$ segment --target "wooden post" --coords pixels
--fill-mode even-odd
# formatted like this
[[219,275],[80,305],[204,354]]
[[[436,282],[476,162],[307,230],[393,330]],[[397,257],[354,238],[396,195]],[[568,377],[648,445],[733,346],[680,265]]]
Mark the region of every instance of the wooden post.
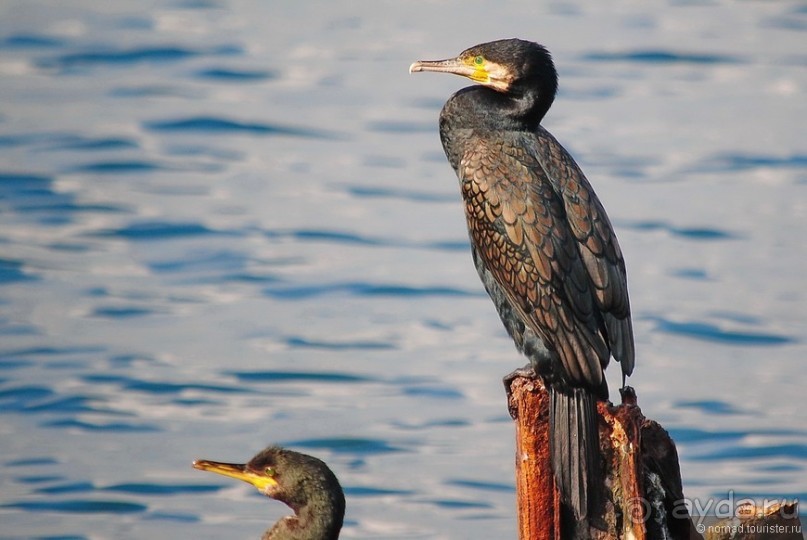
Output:
[[[603,402],[598,403],[601,459],[604,466],[601,490],[608,495],[599,515],[591,516],[588,537],[594,540],[620,538],[639,540],[662,538],[699,538],[682,503],[683,497],[676,449],[667,432],[656,423],[645,418],[636,403],[636,396],[629,387],[623,394],[623,403],[618,406]],[[570,536],[570,531],[562,531],[560,496],[555,484],[549,452],[549,393],[540,379],[516,375],[508,384],[508,409],[516,424],[516,489],[520,540],[561,540]]]
[[[600,515],[591,516],[590,522],[598,525],[589,528],[587,537],[595,540],[621,538],[636,540],[667,538],[688,538],[690,522],[684,511],[684,518],[670,521],[672,504],[684,498],[680,493],[680,477],[675,447],[665,432],[656,423],[647,421],[636,404],[634,395],[631,390],[624,395],[622,405],[613,408],[609,403],[598,403],[600,438],[600,452],[604,465],[601,491],[608,494]],[[508,380],[508,409],[516,424],[516,485],[519,540],[563,540],[572,536],[572,531],[563,530],[559,492],[555,484],[549,449],[549,393],[540,378],[517,376]],[[651,498],[643,488],[644,481],[641,439],[646,431],[659,449],[653,456],[661,458],[661,462],[651,464],[650,470],[663,468],[670,481],[665,480],[669,493],[662,489]],[[666,505],[658,498],[665,495],[673,502]],[[671,508],[659,517],[659,509]],[[576,538],[582,533],[577,529]]]
[[[622,403],[617,406],[603,402],[598,403],[601,459],[604,467],[601,487],[606,499],[598,516],[590,516],[588,534],[592,540],[609,539],[644,540],[667,539],[704,540],[686,510],[676,448],[668,433],[657,423],[643,417],[632,388],[626,388],[622,395]],[[516,485],[519,540],[561,540],[571,537],[573,532],[562,529],[560,497],[553,476],[549,451],[549,394],[541,379],[519,375],[507,379],[508,408],[516,426]],[[757,532],[768,526],[772,529],[779,525],[783,515],[793,517],[795,506],[782,506],[792,512],[753,513],[754,526],[735,531],[733,540],[770,538],[748,533],[752,529]],[[709,539],[728,538],[716,534],[711,536],[699,520],[700,529],[705,530]],[[586,533],[576,530],[574,538],[584,538]],[[799,524],[797,516],[789,525]]]
[[517,377],[511,380],[508,389],[508,404],[511,416],[516,422],[516,477],[517,511],[519,526],[519,538],[523,540],[553,540],[560,539],[559,501],[552,471],[549,450],[549,395],[541,380],[524,377]]

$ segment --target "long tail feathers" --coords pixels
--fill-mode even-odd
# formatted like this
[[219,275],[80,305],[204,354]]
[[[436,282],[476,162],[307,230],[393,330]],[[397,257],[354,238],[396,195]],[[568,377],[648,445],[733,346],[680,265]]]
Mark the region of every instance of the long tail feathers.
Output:
[[599,495],[597,484],[600,475],[599,442],[596,397],[582,388],[575,388],[566,393],[550,387],[550,449],[553,469],[563,502],[572,509],[577,520],[586,520],[590,511],[598,507],[597,499]]

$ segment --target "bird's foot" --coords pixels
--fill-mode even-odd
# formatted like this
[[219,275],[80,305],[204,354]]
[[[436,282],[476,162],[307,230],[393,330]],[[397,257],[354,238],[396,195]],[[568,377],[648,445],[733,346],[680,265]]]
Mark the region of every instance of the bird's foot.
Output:
[[637,405],[637,398],[635,390],[632,386],[623,385],[623,387],[619,389],[621,400],[623,405]]

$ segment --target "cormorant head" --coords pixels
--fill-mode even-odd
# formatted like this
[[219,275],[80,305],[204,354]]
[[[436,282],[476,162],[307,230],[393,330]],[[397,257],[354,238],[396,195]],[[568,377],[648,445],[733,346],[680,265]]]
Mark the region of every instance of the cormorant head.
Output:
[[452,73],[466,77],[480,84],[517,99],[525,98],[531,101],[530,114],[540,120],[546,113],[553,101],[557,90],[557,72],[549,52],[545,47],[533,42],[513,38],[494,41],[473,46],[467,49],[454,58],[436,61],[415,61],[409,68],[409,72],[431,71]]
[[283,502],[296,511],[308,504],[313,497],[329,491],[342,497],[342,506],[344,506],[342,491],[338,481],[333,473],[324,462],[311,456],[287,450],[277,446],[270,446],[256,455],[247,464],[236,464],[202,460],[193,461],[193,467],[241,480],[251,484],[266,496]]
[[193,468],[213,472],[245,481],[253,485],[262,493],[272,498],[283,502],[295,511],[295,515],[283,518],[267,531],[262,538],[315,538],[325,540],[337,540],[342,527],[345,510],[345,500],[343,491],[335,475],[324,462],[311,456],[274,446],[270,446],[256,455],[247,464],[236,464],[199,460],[193,462]]

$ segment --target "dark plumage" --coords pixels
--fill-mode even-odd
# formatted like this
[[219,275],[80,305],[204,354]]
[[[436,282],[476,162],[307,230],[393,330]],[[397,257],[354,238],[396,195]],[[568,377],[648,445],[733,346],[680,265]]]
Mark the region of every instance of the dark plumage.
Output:
[[553,469],[565,503],[571,506],[577,519],[586,517],[597,498],[594,481],[599,469],[596,400],[609,397],[604,371],[611,355],[621,363],[623,380],[634,368],[634,345],[624,261],[612,225],[589,182],[568,152],[540,124],[555,98],[558,77],[550,55],[542,45],[517,39],[507,39],[473,46],[451,60],[414,62],[409,71],[441,71],[466,76],[480,85],[461,89],[449,98],[440,115],[440,136],[447,158],[459,178],[475,266],[508,332],[534,369],[546,382],[552,394],[550,412]]
[[256,455],[247,464],[233,464],[202,460],[193,461],[194,468],[213,472],[245,481],[253,485],[264,495],[283,502],[295,511],[295,515],[283,518],[264,533],[261,540],[337,540],[342,526],[345,509],[345,498],[337,478],[324,462],[314,457],[275,446],[270,446]]

